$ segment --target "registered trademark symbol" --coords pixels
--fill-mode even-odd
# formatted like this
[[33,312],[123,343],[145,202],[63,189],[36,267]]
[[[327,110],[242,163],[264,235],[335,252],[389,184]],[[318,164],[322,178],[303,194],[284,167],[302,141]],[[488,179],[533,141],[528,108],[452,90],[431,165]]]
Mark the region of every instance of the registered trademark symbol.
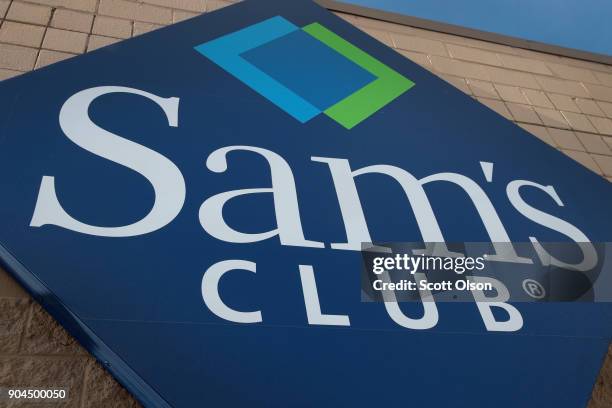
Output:
[[538,282],[532,279],[526,279],[522,282],[522,286],[525,292],[531,297],[535,299],[542,299],[546,296],[546,292],[544,287]]

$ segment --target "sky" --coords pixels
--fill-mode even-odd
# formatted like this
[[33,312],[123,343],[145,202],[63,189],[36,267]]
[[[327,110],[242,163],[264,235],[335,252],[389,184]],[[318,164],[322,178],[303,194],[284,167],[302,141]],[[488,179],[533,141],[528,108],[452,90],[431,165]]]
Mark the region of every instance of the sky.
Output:
[[342,2],[456,25],[559,46],[612,56],[612,0],[339,0]]

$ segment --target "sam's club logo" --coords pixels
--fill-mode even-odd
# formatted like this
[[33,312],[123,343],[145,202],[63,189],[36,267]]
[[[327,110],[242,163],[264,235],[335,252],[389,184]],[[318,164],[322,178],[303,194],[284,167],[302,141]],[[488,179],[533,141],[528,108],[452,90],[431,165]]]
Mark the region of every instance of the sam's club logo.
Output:
[[365,52],[316,22],[300,28],[279,15],[208,42],[198,45],[195,49],[299,121],[303,124],[322,112],[349,130],[411,88],[414,83]]

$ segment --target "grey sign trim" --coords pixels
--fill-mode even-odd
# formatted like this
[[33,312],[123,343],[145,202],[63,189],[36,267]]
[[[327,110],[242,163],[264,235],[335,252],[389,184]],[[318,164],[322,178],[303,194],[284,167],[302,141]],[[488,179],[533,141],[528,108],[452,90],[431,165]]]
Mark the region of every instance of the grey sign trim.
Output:
[[336,11],[393,23],[409,26],[450,34],[497,43],[514,47],[557,55],[600,63],[608,65],[612,65],[612,56],[595,53],[528,40],[459,26],[401,14],[383,11],[366,7],[343,3],[335,0],[314,0],[320,5],[332,11]]

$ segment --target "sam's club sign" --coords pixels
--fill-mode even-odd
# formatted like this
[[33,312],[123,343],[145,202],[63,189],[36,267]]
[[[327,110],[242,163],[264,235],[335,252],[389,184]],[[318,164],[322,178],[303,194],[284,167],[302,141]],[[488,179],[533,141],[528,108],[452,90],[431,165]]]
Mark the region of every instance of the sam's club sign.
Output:
[[[397,391],[409,389],[410,399],[420,406],[490,406],[579,406],[586,403],[610,337],[610,309],[606,303],[513,303],[503,282],[495,280],[496,294],[473,290],[473,302],[452,303],[432,302],[361,302],[362,245],[369,242],[435,242],[438,256],[457,257],[463,255],[445,242],[487,241],[486,263],[517,266],[534,264],[581,273],[602,264],[604,256],[592,243],[609,240],[611,190],[608,183],[411,62],[311,2],[252,0],[0,83],[0,221],[0,257],[6,268],[146,406],[365,406],[376,405],[406,406]],[[551,251],[543,242],[565,241],[573,251]],[[537,387],[537,393],[511,392],[509,384],[522,390]],[[409,367],[418,367],[418,375],[407,374]],[[385,377],[383,391],[374,380]]]

